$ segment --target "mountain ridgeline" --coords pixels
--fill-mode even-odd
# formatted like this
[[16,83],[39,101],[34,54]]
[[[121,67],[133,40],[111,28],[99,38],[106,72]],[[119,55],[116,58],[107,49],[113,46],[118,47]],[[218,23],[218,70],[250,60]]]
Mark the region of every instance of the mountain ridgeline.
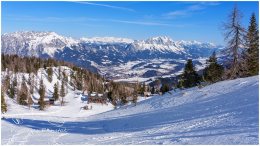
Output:
[[[203,43],[195,41],[174,41],[168,37],[155,37],[144,40],[134,40],[122,38],[104,37],[74,39],[62,36],[54,32],[42,32],[26,31],[24,32],[18,32],[1,35],[2,41],[2,53],[7,54],[16,54],[20,56],[33,56],[43,58],[53,58],[73,63],[77,65],[114,79],[117,74],[121,78],[125,78],[134,76],[143,77],[149,77],[167,75],[178,72],[183,68],[184,64],[183,60],[189,58],[197,60],[204,57],[208,57],[215,51],[222,47],[209,43]],[[195,65],[201,65],[204,63],[196,60]],[[153,59],[160,59],[160,62],[156,61]],[[162,66],[166,64],[170,65],[168,67]],[[125,66],[128,66],[127,70]]]

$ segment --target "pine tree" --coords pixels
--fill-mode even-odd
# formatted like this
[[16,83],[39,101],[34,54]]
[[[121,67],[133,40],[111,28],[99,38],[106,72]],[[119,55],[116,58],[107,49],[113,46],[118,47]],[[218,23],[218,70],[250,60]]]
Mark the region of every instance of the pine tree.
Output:
[[51,67],[50,66],[47,70],[48,78],[49,82],[52,82],[53,71]]
[[170,89],[169,85],[167,84],[163,84],[160,90],[163,94],[169,91]]
[[151,94],[155,94],[155,90],[154,86],[152,86],[151,93]]
[[16,87],[17,87],[18,82],[17,84],[17,77],[15,73],[13,81],[13,86]]
[[10,84],[10,88],[9,93],[10,98],[13,98],[11,99],[15,98],[15,97],[17,90],[17,78],[15,73],[15,76],[12,82],[12,84]]
[[64,86],[64,81],[62,81],[61,90],[60,89],[61,102],[61,106],[64,105],[65,89]]
[[57,84],[54,84],[54,91],[52,97],[53,99],[54,97],[55,101],[59,99],[59,95],[58,91],[59,93]]
[[28,89],[26,83],[26,82],[24,75],[22,79],[21,89],[19,91],[18,103],[21,105],[27,105],[28,93]]
[[45,88],[43,84],[43,80],[42,79],[40,80],[39,93],[40,97],[38,101],[38,102],[40,109],[40,110],[44,110],[45,106],[46,106],[46,104],[44,100],[45,96]]
[[181,78],[178,80],[177,87],[177,88],[181,88],[180,89],[184,88],[184,84],[183,86],[184,82],[183,78]]
[[30,94],[33,94],[34,93],[34,89],[35,83],[34,74],[31,75],[33,76],[29,78],[31,78],[31,83],[30,88],[29,91],[30,89]]
[[259,75],[259,33],[258,26],[256,22],[256,18],[254,13],[253,13],[250,19],[250,25],[249,25],[246,37],[246,48],[243,54],[244,64],[243,68],[244,68],[246,72],[245,71],[245,76]]
[[138,98],[138,95],[137,94],[133,94],[133,102],[135,105],[136,106]]
[[6,105],[3,89],[1,92],[1,112],[3,113],[7,112],[7,103]]
[[16,90],[16,88],[13,83],[10,85],[9,93],[9,97],[13,99],[14,99]]
[[135,105],[136,106],[138,98],[138,84],[135,84],[133,93],[132,98],[133,96],[133,102]]
[[216,55],[215,50],[212,55],[211,55],[207,61],[207,65],[208,65],[204,70],[204,79],[209,82],[214,83],[221,80],[224,72],[224,68],[219,64],[218,65]]
[[9,96],[10,94],[10,90],[11,86],[10,81],[10,76],[8,74],[5,76],[4,83],[2,89],[2,90],[5,89],[4,91],[6,91]]
[[[187,63],[186,64],[184,69],[184,73],[181,76],[181,80],[183,80],[183,87],[187,88],[196,86],[197,85],[200,83],[200,78],[196,71],[195,71],[193,63],[191,59],[188,59]],[[180,85],[180,82],[179,83]]]
[[244,43],[244,37],[245,29],[242,27],[241,22],[242,15],[238,9],[237,6],[235,6],[228,18],[228,22],[226,24],[225,22],[223,26],[225,33],[224,32],[225,37],[225,41],[227,41],[227,45],[225,48],[224,53],[227,57],[228,64],[228,70],[226,70],[226,78],[233,79],[238,77],[241,76],[241,71],[239,67],[240,63],[241,63],[239,59],[240,55],[240,45],[241,47]]
[[60,81],[61,77],[61,67],[59,65],[58,70],[58,78]]

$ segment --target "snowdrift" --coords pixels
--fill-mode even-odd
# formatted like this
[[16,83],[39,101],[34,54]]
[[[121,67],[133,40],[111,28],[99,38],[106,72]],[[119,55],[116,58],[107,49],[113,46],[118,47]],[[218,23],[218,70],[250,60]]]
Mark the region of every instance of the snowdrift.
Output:
[[[6,116],[2,121],[2,144],[220,144],[258,144],[259,118],[259,83],[258,76],[251,77],[219,82],[200,89],[196,87],[190,89],[179,91],[172,91],[162,96],[155,96],[149,99],[138,102],[136,106],[132,105],[125,106],[117,109],[89,116],[84,114],[78,117],[63,116],[71,111],[60,109],[60,111],[63,115],[56,114],[50,115],[40,115]],[[72,113],[78,114],[76,110]]]

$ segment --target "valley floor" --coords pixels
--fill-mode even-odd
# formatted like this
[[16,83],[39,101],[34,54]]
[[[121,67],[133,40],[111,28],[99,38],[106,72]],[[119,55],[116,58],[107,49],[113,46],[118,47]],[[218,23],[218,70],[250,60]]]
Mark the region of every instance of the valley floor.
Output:
[[17,106],[10,100],[7,102],[10,108],[8,112],[2,115],[1,126],[2,139],[1,144],[221,144],[258,144],[259,134],[259,83],[258,76],[252,77],[220,82],[200,89],[196,87],[190,89],[179,91],[172,91],[162,96],[154,96],[149,99],[138,102],[136,106],[129,105],[114,109],[112,105],[93,105],[93,111],[83,111],[79,109],[81,102],[79,93],[75,92],[71,92],[66,96],[68,103],[65,107],[51,107],[43,112],[31,109],[30,111],[24,107]]

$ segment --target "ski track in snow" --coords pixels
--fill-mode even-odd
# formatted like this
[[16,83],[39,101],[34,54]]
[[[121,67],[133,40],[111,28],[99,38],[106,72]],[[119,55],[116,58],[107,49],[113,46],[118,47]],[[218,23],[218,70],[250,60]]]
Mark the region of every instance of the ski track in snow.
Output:
[[[2,144],[258,144],[258,131],[259,127],[258,122],[259,105],[258,76],[244,78],[220,82],[204,87],[200,89],[196,87],[190,89],[167,93],[162,96],[156,96],[138,102],[137,106],[129,105],[114,110],[105,106],[97,105],[93,105],[94,108],[104,109],[100,111],[82,111],[79,109],[80,97],[73,98],[81,95],[76,92],[70,92],[66,97],[68,104],[60,108],[51,108],[57,112],[54,112],[50,109],[43,113],[36,111],[29,113],[23,113],[15,114],[13,110],[10,115],[4,113],[5,119],[2,119]],[[95,112],[93,113],[85,113],[87,112]]]

